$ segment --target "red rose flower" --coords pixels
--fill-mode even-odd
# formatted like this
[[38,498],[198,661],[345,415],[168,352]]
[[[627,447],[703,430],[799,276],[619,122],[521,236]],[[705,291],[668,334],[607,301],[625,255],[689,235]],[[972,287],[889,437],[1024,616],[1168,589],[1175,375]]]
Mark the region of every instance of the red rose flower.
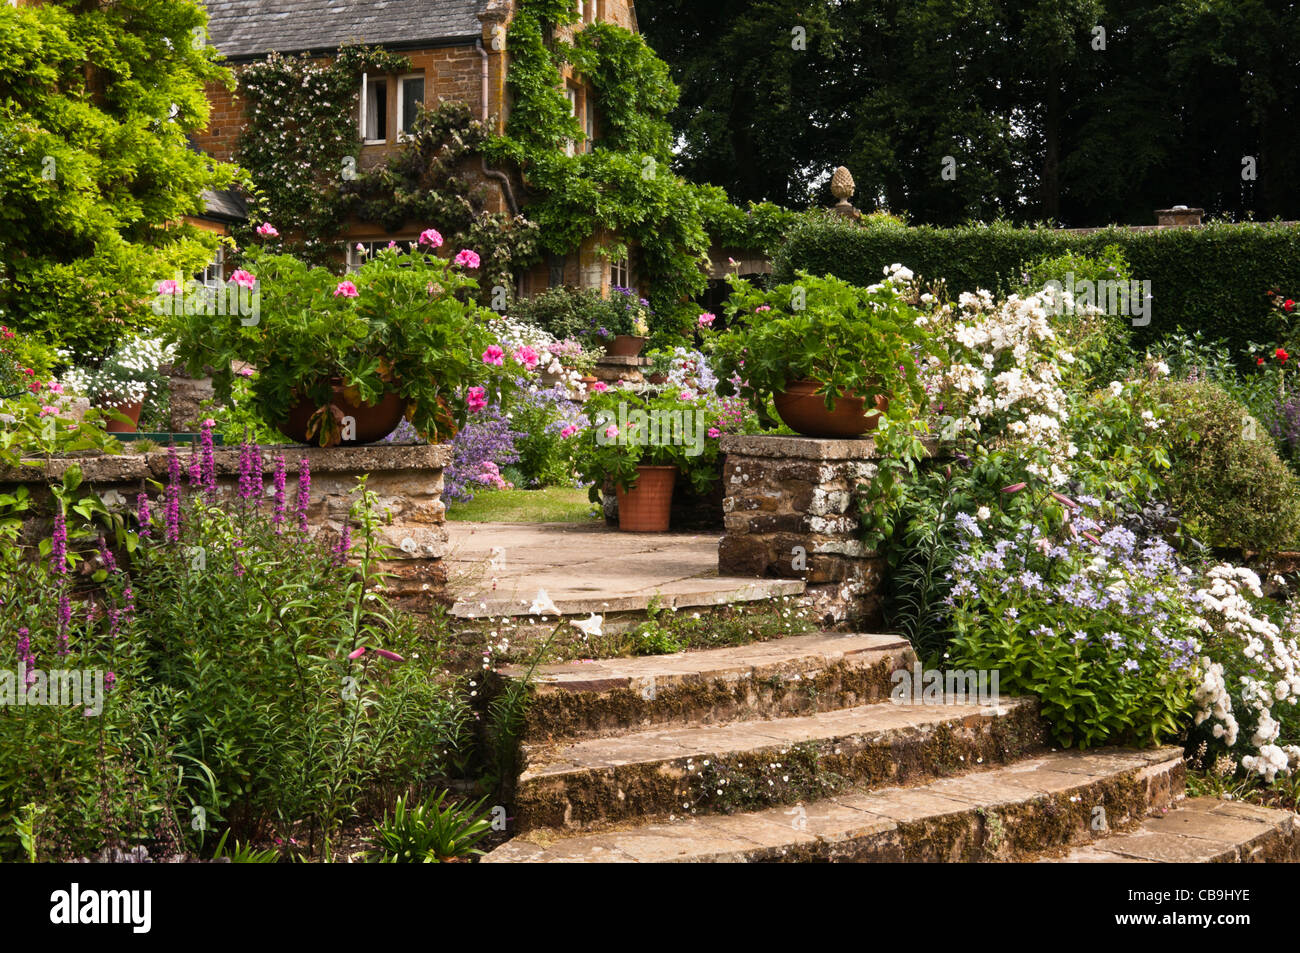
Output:
[[1284,362],[1288,359],[1289,355],[1284,349],[1278,348],[1275,352],[1275,356],[1279,361]]
[[1295,303],[1293,299],[1287,299],[1283,304],[1284,309],[1288,312],[1292,311],[1295,307]]
[[1262,366],[1265,362],[1265,358],[1261,357],[1257,359],[1257,365],[1258,365]]

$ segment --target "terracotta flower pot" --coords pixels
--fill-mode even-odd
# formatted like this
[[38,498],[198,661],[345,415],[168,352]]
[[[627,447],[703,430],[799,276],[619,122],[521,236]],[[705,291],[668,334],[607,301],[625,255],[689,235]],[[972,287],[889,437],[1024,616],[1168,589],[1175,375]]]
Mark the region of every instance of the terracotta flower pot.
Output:
[[874,401],[875,410],[867,411],[865,398],[844,395],[838,399],[833,410],[826,409],[824,396],[817,393],[821,385],[815,381],[796,381],[786,384],[786,390],[773,394],[776,411],[784,423],[799,434],[815,437],[858,437],[875,429],[879,421],[879,414],[888,408],[889,398],[879,394]]
[[[394,391],[386,392],[377,404],[369,405],[357,405],[348,400],[341,380],[334,380],[333,385],[333,395],[331,406],[338,409],[343,417],[352,417],[355,422],[355,435],[353,439],[341,439],[338,445],[351,446],[369,443],[379,440],[393,432],[404,416],[405,406],[399,395]],[[300,443],[320,442],[309,439],[307,433],[309,422],[317,408],[310,400],[301,399],[291,408],[286,422],[280,426],[280,430],[291,439]]]
[[[127,403],[120,403],[114,406],[109,403],[107,398],[101,398],[97,405],[105,413],[105,430],[110,433],[132,433],[137,432],[139,419],[143,409],[143,402],[139,401]],[[129,422],[113,418],[113,414],[119,414],[129,418]]]
[[636,484],[630,489],[616,488],[620,530],[631,532],[665,532],[669,529],[672,498],[677,472],[676,466],[646,466],[639,466]]
[[637,357],[649,338],[629,335],[616,335],[606,347],[606,357]]

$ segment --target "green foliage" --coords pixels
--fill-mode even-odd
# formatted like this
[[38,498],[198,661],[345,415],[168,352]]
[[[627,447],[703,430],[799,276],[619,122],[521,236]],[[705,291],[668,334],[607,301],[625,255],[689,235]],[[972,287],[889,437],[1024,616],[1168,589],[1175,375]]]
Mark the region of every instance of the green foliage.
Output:
[[347,297],[337,276],[286,255],[269,255],[255,249],[246,254],[248,267],[261,284],[260,315],[253,325],[239,316],[182,315],[176,318],[178,353],[196,375],[205,365],[217,368],[213,378],[218,400],[229,401],[234,374],[230,362],[248,363],[260,369],[251,386],[251,405],[269,427],[282,425],[296,401],[305,397],[315,408],[311,431],[324,446],[337,441],[340,426],[331,409],[333,380],[340,379],[353,402],[376,403],[389,391],[396,391],[407,402],[407,417],[419,432],[433,440],[454,431],[453,417],[463,423],[466,411],[464,387],[481,383],[497,401],[510,379],[482,358],[493,339],[484,325],[485,314],[466,300],[478,288],[474,280],[440,257],[414,250],[404,254],[386,249],[348,277],[357,294]]
[[231,184],[236,171],[191,149],[186,137],[201,131],[209,121],[205,84],[228,81],[228,72],[216,65],[217,52],[205,44],[206,16],[202,7],[188,0],[132,0],[106,5],[60,1],[0,8],[0,253],[0,305],[16,328],[41,334],[48,344],[67,346],[77,357],[93,357],[112,346],[120,334],[148,323],[147,297],[153,281],[199,270],[212,254],[216,238],[179,222],[202,210],[201,192]]
[[276,848],[257,849],[248,844],[236,840],[228,851],[225,844],[230,833],[229,829],[223,833],[214,850],[212,860],[228,859],[232,863],[277,863],[280,858],[280,853]]
[[1213,224],[1200,228],[1135,231],[1108,229],[1084,236],[1047,229],[975,225],[939,229],[925,226],[907,229],[863,227],[827,218],[805,221],[795,227],[774,261],[774,280],[789,283],[797,270],[833,275],[862,286],[878,280],[882,268],[899,261],[928,279],[944,279],[951,294],[982,289],[1020,291],[1026,263],[1071,253],[1102,259],[1108,246],[1116,246],[1128,262],[1133,279],[1151,282],[1153,302],[1148,326],[1132,328],[1136,345],[1144,346],[1160,336],[1180,329],[1227,341],[1234,352],[1243,351],[1250,342],[1272,339],[1286,328],[1264,292],[1273,287],[1300,288],[1300,227],[1277,224]]
[[484,809],[486,799],[463,805],[452,803],[444,804],[448,791],[409,806],[409,798],[398,796],[392,817],[386,812],[382,821],[376,825],[373,843],[376,849],[370,856],[380,863],[435,863],[464,860],[484,852],[476,847],[492,830],[492,823]]
[[920,406],[924,393],[918,377],[918,359],[930,351],[929,339],[915,323],[918,313],[891,281],[866,289],[835,278],[820,278],[800,271],[793,281],[763,290],[742,279],[730,278],[733,292],[727,304],[730,323],[727,330],[715,336],[705,332],[706,346],[720,382],[718,390],[722,395],[736,393],[730,378],[737,374],[743,382],[738,392],[758,410],[766,396],[782,391],[791,382],[810,380],[820,383],[827,407],[832,409],[838,397],[848,394],[871,400],[885,394],[890,400],[889,415]]
[[672,654],[690,649],[704,649],[737,646],[803,634],[815,628],[811,611],[790,605],[785,596],[766,611],[747,610],[737,606],[727,606],[711,612],[687,612],[663,606],[657,595],[646,608],[646,621],[640,623],[627,637],[632,653],[638,655]]
[[1182,516],[1189,527],[1211,545],[1265,551],[1293,548],[1300,540],[1300,481],[1280,458],[1263,428],[1253,429],[1248,409],[1214,383],[1167,380],[1154,385],[1159,399],[1170,406],[1172,418],[1180,424],[1165,435],[1171,468],[1162,486],[1162,495]]

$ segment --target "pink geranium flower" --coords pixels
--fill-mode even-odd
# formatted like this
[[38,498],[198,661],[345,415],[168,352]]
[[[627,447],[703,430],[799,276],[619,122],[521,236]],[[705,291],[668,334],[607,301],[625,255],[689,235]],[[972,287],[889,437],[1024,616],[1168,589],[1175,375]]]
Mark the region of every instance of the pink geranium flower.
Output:
[[771,307],[768,305],[761,305],[755,308],[755,312],[766,312],[771,310]]
[[338,284],[334,293],[335,298],[341,296],[351,298],[359,297],[359,293],[354,283],[350,281],[344,280]]
[[422,232],[419,237],[419,244],[423,245],[427,244],[434,248],[441,247],[444,241],[440,233],[435,229],[430,228]]
[[707,437],[715,439],[721,436],[721,432],[717,427],[713,427],[708,429],[707,433]]
[[591,385],[591,389],[595,392],[599,393],[608,390],[608,386],[606,382],[602,381],[596,381]]
[[454,263],[458,265],[472,269],[476,269],[480,267],[481,260],[478,254],[468,249],[463,249],[454,257]]
[[538,353],[530,346],[525,345],[518,348],[514,353],[515,360],[524,365],[527,369],[531,370],[536,367],[540,360]]
[[244,288],[253,289],[256,283],[255,277],[249,272],[243,269],[239,269],[232,273],[228,280]]
[[466,396],[468,406],[471,411],[477,412],[487,407],[486,389],[480,385],[467,389]]
[[575,425],[570,424],[561,430],[560,435],[565,438],[571,437],[579,431],[579,428]]
[[698,322],[699,326],[704,327],[712,326],[717,316],[712,313],[706,312],[699,315]]
[[695,399],[693,394],[690,391],[684,390],[679,393],[679,399],[686,402],[692,401]]
[[612,423],[605,429],[605,436],[610,439],[617,437],[619,433],[618,427]]
[[183,293],[182,286],[175,280],[170,279],[159,282],[157,286],[157,292],[160,294],[179,294]]
[[279,232],[272,224],[265,222],[257,228],[256,231],[259,236],[266,237],[279,237]]
[[58,411],[56,407],[48,405],[46,405],[41,408],[39,416],[43,417],[51,415],[57,415]]
[[504,352],[498,345],[492,345],[487,348],[481,357],[484,364],[499,366],[503,365],[504,356]]

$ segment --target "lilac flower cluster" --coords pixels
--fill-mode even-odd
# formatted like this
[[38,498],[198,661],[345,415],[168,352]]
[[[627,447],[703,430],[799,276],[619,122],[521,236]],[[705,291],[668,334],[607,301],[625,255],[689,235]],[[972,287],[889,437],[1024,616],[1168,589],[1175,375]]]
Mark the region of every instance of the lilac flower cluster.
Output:
[[[475,486],[491,481],[490,474],[495,471],[499,477],[499,468],[518,462],[520,458],[515,446],[516,441],[524,435],[512,429],[508,420],[493,406],[479,413],[452,440],[453,458],[445,473],[444,497],[452,501],[465,502],[473,499]],[[485,467],[486,462],[493,464],[492,471]]]

